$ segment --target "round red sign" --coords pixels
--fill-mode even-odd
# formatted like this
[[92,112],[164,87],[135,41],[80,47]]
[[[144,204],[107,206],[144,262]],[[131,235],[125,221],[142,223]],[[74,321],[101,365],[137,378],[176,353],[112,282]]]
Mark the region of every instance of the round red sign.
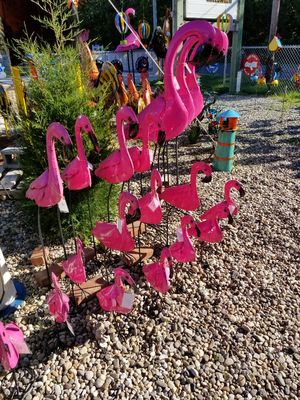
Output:
[[246,75],[250,76],[254,74],[256,71],[260,69],[260,61],[259,57],[255,54],[248,54],[243,61],[243,71],[244,71]]

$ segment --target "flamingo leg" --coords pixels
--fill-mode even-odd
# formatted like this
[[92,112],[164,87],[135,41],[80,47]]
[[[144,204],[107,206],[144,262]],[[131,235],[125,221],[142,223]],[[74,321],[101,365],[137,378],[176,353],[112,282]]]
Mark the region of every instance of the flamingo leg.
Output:
[[67,254],[65,244],[65,242],[62,229],[61,220],[60,211],[58,205],[57,207],[57,213],[58,223],[61,239],[65,259],[69,258],[67,256]]
[[[91,231],[93,227],[92,215],[91,213],[90,196],[90,192],[88,188],[88,202],[87,200],[88,206],[88,211],[89,215],[90,225]],[[94,250],[96,261],[97,259],[97,252],[95,238],[93,234],[92,237],[92,238]]]
[[156,156],[157,148],[157,143],[155,143],[154,154],[153,152],[153,157],[150,169],[151,172],[153,169],[154,161]]
[[175,142],[175,155],[176,171],[176,185],[180,184],[179,183],[179,178],[178,161],[178,137],[176,137]]
[[[111,183],[109,190],[107,198],[107,221],[110,222],[110,197],[112,189],[112,185]],[[123,191],[123,188],[122,189]]]
[[73,222],[71,205],[71,192],[69,189],[68,198],[69,202],[68,206],[69,210],[69,217],[71,225],[73,235],[75,250],[75,253],[77,249],[76,248],[76,235],[74,226]]
[[45,264],[48,277],[49,283],[49,287],[51,287],[51,282],[50,273],[47,261],[44,245],[44,241],[43,239],[41,226],[40,215],[40,208],[38,205],[38,228],[39,238],[42,246],[43,256]]

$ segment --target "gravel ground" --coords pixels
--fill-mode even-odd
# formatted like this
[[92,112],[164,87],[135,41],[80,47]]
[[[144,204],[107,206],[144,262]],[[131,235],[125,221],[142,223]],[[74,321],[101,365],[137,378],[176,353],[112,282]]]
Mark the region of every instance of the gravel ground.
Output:
[[[37,268],[28,265],[28,257],[38,241],[32,221],[27,221],[12,201],[0,202],[0,244],[12,274],[26,284],[28,295],[25,306],[15,313],[14,319],[25,332],[32,355],[21,357],[20,367],[17,371],[20,387],[24,389],[30,380],[28,366],[35,372],[35,378],[32,389],[25,399],[138,399],[206,399],[232,400],[237,399],[300,399],[300,373],[299,226],[300,215],[299,196],[300,164],[299,160],[300,128],[299,108],[289,109],[282,117],[282,104],[271,98],[224,96],[218,102],[224,106],[236,109],[241,115],[241,129],[238,134],[238,161],[233,173],[214,173],[212,183],[198,185],[204,211],[221,198],[224,182],[230,178],[239,179],[247,193],[243,199],[237,199],[239,210],[234,226],[224,225],[224,238],[223,243],[205,246],[203,262],[199,259],[191,265],[176,265],[170,292],[164,296],[157,295],[145,282],[138,268],[133,269],[133,275],[137,281],[136,295],[134,311],[128,316],[107,314],[101,311],[96,300],[92,300],[80,309],[72,309],[70,319],[77,336],[72,338],[65,325],[56,325],[48,314],[45,302],[47,290],[36,287],[32,274]],[[192,161],[206,158],[210,147],[206,137],[198,144],[190,146],[182,136],[179,147],[181,180],[187,180]],[[0,398],[10,398],[13,388],[8,376],[0,369]],[[170,239],[172,242],[179,218],[174,214],[171,221]],[[61,249],[52,245],[51,253],[55,258]],[[169,163],[174,171],[174,161]]]

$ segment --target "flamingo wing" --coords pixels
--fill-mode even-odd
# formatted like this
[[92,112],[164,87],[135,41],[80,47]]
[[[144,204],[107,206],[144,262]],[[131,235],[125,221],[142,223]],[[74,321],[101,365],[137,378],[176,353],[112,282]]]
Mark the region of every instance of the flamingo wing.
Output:
[[77,155],[67,166],[61,175],[62,179],[66,182],[69,180],[70,180],[79,173],[80,173],[80,169],[82,168],[82,163]]

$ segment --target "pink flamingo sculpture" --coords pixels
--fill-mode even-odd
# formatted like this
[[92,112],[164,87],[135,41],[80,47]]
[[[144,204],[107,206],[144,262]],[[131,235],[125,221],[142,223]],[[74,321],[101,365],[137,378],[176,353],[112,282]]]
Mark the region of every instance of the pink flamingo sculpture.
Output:
[[65,260],[61,263],[64,270],[67,275],[71,280],[72,281],[77,284],[81,284],[85,282],[86,280],[86,272],[83,259],[84,256],[83,245],[80,239],[76,239],[76,254],[75,254],[71,256],[66,260]]
[[192,21],[179,28],[170,42],[165,62],[164,73],[165,90],[163,94],[155,99],[137,116],[140,124],[139,137],[144,135],[148,128],[146,117],[148,113],[152,114],[155,122],[152,127],[148,140],[155,142],[169,140],[176,137],[183,132],[188,124],[188,113],[177,90],[173,73],[175,60],[177,51],[181,44],[190,36],[197,36],[199,42],[206,43],[211,41],[214,36],[215,31],[211,24],[205,21]]
[[81,131],[82,131],[88,134],[93,144],[96,151],[99,152],[99,149],[96,137],[92,126],[89,120],[85,115],[81,115],[76,119],[75,128],[76,147],[77,147],[78,154],[68,165],[61,175],[63,180],[65,181],[69,190],[81,190],[85,188],[91,187],[91,174],[88,162],[85,153],[82,137]]
[[135,285],[134,281],[130,274],[121,268],[116,268],[114,271],[115,279],[115,283],[111,285],[100,290],[96,295],[99,301],[100,305],[104,311],[121,313],[126,314],[131,312],[133,306],[134,294],[130,292],[127,292],[124,286],[123,280],[127,282],[130,285]]
[[140,47],[140,42],[138,33],[135,31],[130,23],[130,15],[136,16],[135,15],[135,10],[132,8],[128,8],[125,12],[128,18],[128,24],[134,33],[131,32],[125,39],[126,44],[119,44],[116,49],[115,52],[125,52],[136,49]]
[[169,248],[166,247],[162,249],[159,262],[148,264],[143,265],[143,272],[147,280],[152,287],[159,292],[164,293],[168,292],[170,288],[170,269],[172,266],[172,257]]
[[229,210],[228,204],[224,201],[215,205],[208,210],[200,216],[200,221],[195,222],[195,225],[191,225],[188,230],[189,235],[196,237],[199,241],[211,243],[215,243],[220,242],[223,238],[223,233],[221,229],[218,220],[228,218],[228,222],[232,224],[232,217]]
[[196,253],[188,234],[187,228],[196,224],[191,216],[186,215],[181,218],[181,227],[177,231],[177,238],[176,242],[171,245],[169,249],[171,254],[173,258],[182,263],[191,262],[195,261],[196,257]]
[[100,163],[95,172],[96,176],[112,184],[121,183],[129,180],[132,176],[134,172],[134,168],[127,146],[126,148],[123,123],[124,121],[137,123],[138,121],[135,113],[130,107],[124,106],[117,112],[116,116],[117,132],[119,144],[119,150],[117,150],[110,155],[104,160]]
[[240,197],[244,197],[245,193],[245,191],[240,183],[236,180],[230,180],[225,183],[224,188],[224,194],[225,200],[228,204],[230,212],[232,216],[236,216],[238,212],[238,209],[236,205],[234,200],[231,197],[231,189],[235,189],[239,191]]
[[149,132],[148,130],[147,134],[142,137],[142,147],[134,146],[129,148],[128,151],[132,161],[134,168],[134,172],[138,172],[140,173],[148,171],[150,167],[153,158],[153,154],[151,150],[149,148]]
[[190,181],[188,184],[184,184],[170,187],[167,188],[159,195],[160,199],[164,200],[171,205],[183,210],[190,211],[196,210],[200,205],[200,200],[197,191],[197,183],[196,181],[198,172],[202,171],[205,175],[201,182],[210,182],[212,177],[212,171],[211,167],[207,164],[201,161],[200,161],[193,164],[191,168]]
[[141,198],[139,200],[140,218],[140,222],[148,224],[157,224],[161,223],[162,219],[162,213],[159,196],[158,197],[158,192],[161,191],[162,185],[162,179],[160,174],[157,169],[153,169],[151,173],[151,179],[150,183],[151,191]]
[[0,320],[0,361],[5,371],[7,371],[16,367],[18,363],[20,354],[26,354],[30,353],[24,338],[24,335],[20,328],[14,323],[9,323],[5,325]]
[[97,222],[96,225],[92,231],[93,235],[105,246],[111,249],[121,251],[128,252],[134,249],[135,243],[129,232],[127,226],[126,221],[125,210],[128,203],[129,205],[128,212],[131,216],[137,211],[139,206],[137,198],[128,192],[121,192],[119,199],[118,208],[118,217],[117,223]]
[[54,288],[49,294],[47,301],[50,314],[55,317],[56,322],[63,323],[67,321],[69,310],[69,297],[62,291],[56,275],[52,271],[51,277],[54,287]]
[[51,207],[59,203],[63,198],[63,183],[60,174],[55,149],[54,139],[56,139],[68,146],[72,144],[71,139],[66,129],[59,123],[54,122],[49,125],[46,135],[46,146],[48,162],[48,169],[45,171],[36,179],[31,183],[26,193],[26,197],[32,200],[34,200],[39,207]]

